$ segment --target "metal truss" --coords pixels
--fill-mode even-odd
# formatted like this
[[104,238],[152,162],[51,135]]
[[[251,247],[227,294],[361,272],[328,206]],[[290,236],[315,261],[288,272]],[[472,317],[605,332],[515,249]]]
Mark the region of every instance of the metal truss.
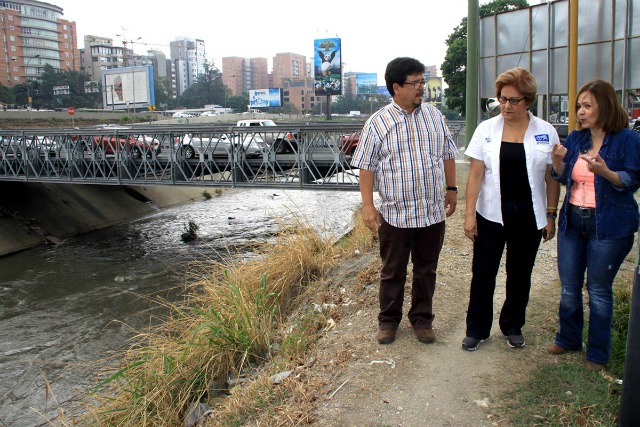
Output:
[[273,127],[249,127],[197,125],[150,125],[109,129],[48,129],[0,130],[0,180],[111,185],[139,184],[235,187],[282,187],[349,190],[358,190],[358,171],[350,166],[351,155],[358,141],[362,125],[342,124],[324,124],[320,125],[295,124]]

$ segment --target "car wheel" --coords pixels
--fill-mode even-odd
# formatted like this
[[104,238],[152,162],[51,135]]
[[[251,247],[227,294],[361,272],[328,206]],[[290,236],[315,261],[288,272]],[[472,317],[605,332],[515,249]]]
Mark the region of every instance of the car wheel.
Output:
[[277,140],[275,143],[275,152],[278,154],[283,154],[287,152],[288,151],[287,148],[288,148],[284,140]]
[[195,156],[195,152],[194,148],[190,145],[186,145],[182,147],[183,153],[186,159],[193,159]]
[[138,147],[135,146],[131,148],[131,157],[135,159],[139,159],[142,157],[142,153],[139,147]]

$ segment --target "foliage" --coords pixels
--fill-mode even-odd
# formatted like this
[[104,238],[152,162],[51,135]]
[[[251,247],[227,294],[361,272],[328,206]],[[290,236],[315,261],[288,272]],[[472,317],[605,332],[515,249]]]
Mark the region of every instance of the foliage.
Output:
[[165,110],[169,108],[170,104],[173,100],[173,90],[172,86],[171,81],[168,77],[164,76],[159,76],[154,79],[155,103],[156,107],[160,110]]
[[223,105],[225,101],[225,94],[226,88],[223,83],[221,73],[213,66],[206,61],[204,65],[205,72],[197,76],[196,82],[189,86],[182,94],[179,98],[179,105],[189,108],[201,108],[205,105],[210,104],[216,104]]
[[5,86],[0,83],[0,102],[3,102],[7,104],[14,104],[15,102],[15,96],[11,88]]
[[[458,111],[465,115],[466,97],[466,73],[467,51],[467,18],[465,17],[449,36],[446,41],[447,49],[445,59],[440,68],[441,68],[444,79],[448,86],[445,90],[445,96],[447,100],[447,105],[449,109]],[[529,6],[527,0],[494,0],[490,2],[479,7],[479,15],[482,16],[524,8]]]
[[[102,102],[102,98],[100,93],[84,93],[84,83],[90,81],[90,77],[87,74],[69,70],[60,72],[56,71],[51,65],[47,64],[44,68],[39,80],[30,81],[30,94],[34,100],[32,104],[34,108],[44,108],[48,109],[65,108],[71,106],[78,108],[101,108]],[[69,86],[69,94],[61,95],[54,95],[54,86]],[[24,103],[26,103],[26,90],[25,93]]]
[[247,111],[249,103],[248,93],[245,92],[241,95],[233,96],[229,97],[226,102],[227,108],[231,108],[234,112],[238,113],[242,112]]

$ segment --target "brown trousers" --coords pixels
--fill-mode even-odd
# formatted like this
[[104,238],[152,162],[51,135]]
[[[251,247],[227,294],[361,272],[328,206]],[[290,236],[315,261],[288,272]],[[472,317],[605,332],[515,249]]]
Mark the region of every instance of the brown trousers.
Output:
[[410,257],[413,265],[413,275],[411,297],[411,307],[408,314],[409,321],[414,328],[431,328],[434,317],[432,310],[432,303],[436,282],[436,272],[440,252],[443,245],[445,230],[445,221],[427,227],[413,228],[398,228],[388,224],[380,215],[379,239],[382,264],[379,295],[380,309],[378,320],[380,329],[397,329],[401,321],[408,262]]

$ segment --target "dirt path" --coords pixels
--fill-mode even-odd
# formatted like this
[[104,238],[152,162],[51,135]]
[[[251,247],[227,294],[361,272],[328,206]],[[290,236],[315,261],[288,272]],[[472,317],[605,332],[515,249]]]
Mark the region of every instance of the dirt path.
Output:
[[[491,338],[474,353],[461,350],[460,343],[465,334],[465,320],[471,272],[472,245],[462,232],[464,213],[464,200],[460,200],[459,210],[447,221],[447,233],[438,270],[438,285],[434,302],[436,342],[428,345],[418,342],[406,319],[409,302],[405,298],[405,317],[393,345],[379,345],[376,340],[378,302],[377,298],[379,263],[376,251],[362,255],[349,271],[343,271],[333,284],[345,288],[352,298],[351,303],[342,306],[336,326],[318,344],[314,370],[327,384],[317,412],[318,426],[474,426],[509,425],[502,416],[500,395],[523,382],[529,369],[539,363],[555,363],[555,359],[546,353],[546,348],[552,341],[556,326],[556,316],[559,293],[555,256],[556,250],[555,239],[541,246],[534,271],[533,283],[526,324],[523,330],[527,343],[523,349],[509,349],[498,328],[497,317],[504,298],[504,275],[500,272],[494,303],[495,318]],[[363,288],[362,281],[371,283]]]

